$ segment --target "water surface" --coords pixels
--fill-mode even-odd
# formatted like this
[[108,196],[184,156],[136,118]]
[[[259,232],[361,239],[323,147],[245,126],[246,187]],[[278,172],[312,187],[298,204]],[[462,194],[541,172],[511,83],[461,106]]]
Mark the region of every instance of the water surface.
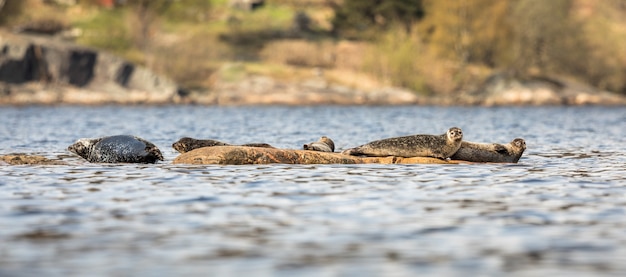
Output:
[[[626,108],[584,107],[486,108],[393,107],[197,107],[193,106],[131,107],[0,107],[0,153],[34,153],[65,161],[70,165],[0,166],[0,276],[415,276],[511,275],[515,276],[574,275],[578,276],[619,275],[626,273],[626,144],[623,133],[626,126]],[[441,134],[454,125],[463,128],[466,141],[506,143],[519,136],[527,141],[528,149],[518,164],[430,165],[253,165],[235,166],[170,164],[177,155],[170,145],[182,136],[216,139],[232,143],[266,142],[280,148],[298,148],[325,135],[333,139],[340,150],[381,138],[420,133]],[[114,164],[90,164],[64,150],[80,137],[97,137],[115,134],[134,134],[156,143],[167,160],[156,165]]]

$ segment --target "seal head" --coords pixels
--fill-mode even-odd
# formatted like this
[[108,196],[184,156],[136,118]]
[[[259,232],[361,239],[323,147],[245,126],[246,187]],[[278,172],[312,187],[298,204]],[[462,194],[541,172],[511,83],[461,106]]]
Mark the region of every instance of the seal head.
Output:
[[520,138],[517,138],[510,142],[510,147],[508,147],[508,152],[513,158],[512,162],[517,163],[523,154],[527,147],[526,144],[525,140]]
[[119,135],[93,139],[82,138],[78,140],[67,148],[71,152],[85,159],[90,162],[97,163],[154,163],[158,160],[164,161],[161,151],[154,144],[139,137],[127,135]]
[[77,140],[74,144],[68,146],[67,150],[85,159],[88,159],[89,155],[91,152],[95,143],[99,142],[102,138],[96,139],[82,138]]

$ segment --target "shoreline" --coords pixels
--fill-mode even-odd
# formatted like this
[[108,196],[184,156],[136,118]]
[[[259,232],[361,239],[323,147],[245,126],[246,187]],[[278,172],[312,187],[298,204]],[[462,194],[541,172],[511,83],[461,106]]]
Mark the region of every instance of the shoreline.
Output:
[[[358,76],[357,72],[330,70],[313,67],[288,67],[293,71],[288,78],[246,70],[246,63],[224,63],[214,74],[206,76],[209,85],[195,89],[182,88],[177,83],[146,68],[105,52],[61,41],[39,36],[29,36],[0,33],[0,46],[4,49],[0,56],[0,106],[49,105],[165,105],[188,104],[212,106],[254,106],[273,105],[296,106],[335,105],[369,105],[392,106],[400,105],[459,106],[576,106],[588,105],[609,106],[626,106],[626,95],[601,90],[565,77],[553,76],[535,76],[521,79],[505,72],[494,73],[474,87],[461,88],[451,93],[422,93],[399,87],[388,86],[366,76]],[[272,67],[272,63],[262,63],[254,67]]]
[[[0,82],[0,106],[55,106],[59,105],[80,106],[102,106],[111,105],[134,106],[199,105],[200,106],[321,106],[325,105],[340,106],[461,106],[465,107],[570,106],[626,106],[626,96],[599,91],[568,89],[555,90],[543,87],[533,88],[518,85],[495,91],[484,90],[478,93],[470,93],[460,92],[454,95],[424,96],[405,89],[388,87],[366,91],[328,83],[323,80],[316,80],[320,85],[315,87],[306,82],[280,82],[264,76],[256,76],[236,83],[219,84],[211,90],[199,91],[179,91],[166,97],[161,96],[155,97],[150,91],[129,89],[112,91],[98,91],[91,88],[79,88],[74,86],[34,82],[16,85]],[[267,85],[261,86],[252,86],[262,78]]]

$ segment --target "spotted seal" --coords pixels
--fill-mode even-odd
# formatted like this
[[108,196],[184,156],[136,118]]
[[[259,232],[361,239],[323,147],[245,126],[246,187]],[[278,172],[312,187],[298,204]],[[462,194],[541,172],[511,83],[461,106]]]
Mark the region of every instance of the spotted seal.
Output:
[[83,138],[78,140],[67,148],[70,152],[74,153],[90,162],[97,163],[156,163],[157,160],[164,161],[161,151],[152,143],[136,136],[126,135],[117,135],[98,138]]
[[180,153],[185,153],[195,149],[204,147],[223,146],[242,146],[253,147],[272,148],[276,148],[266,143],[251,143],[239,145],[234,145],[215,140],[209,139],[196,139],[188,137],[184,137],[172,144],[173,148]]
[[478,143],[463,141],[459,150],[455,153],[450,158],[454,160],[461,160],[475,162],[513,163],[517,163],[526,148],[525,139],[517,138],[506,144],[490,143]]
[[433,157],[443,159],[450,158],[460,147],[463,135],[462,130],[457,127],[451,127],[445,134],[439,135],[434,135],[420,134],[408,136],[390,138],[373,141],[363,145],[345,150],[341,153],[348,155],[358,155],[382,157],[387,156],[412,157]]
[[303,149],[306,150],[318,151],[323,152],[334,152],[335,148],[334,143],[331,139],[325,136],[322,136],[318,141],[309,143],[303,145]]

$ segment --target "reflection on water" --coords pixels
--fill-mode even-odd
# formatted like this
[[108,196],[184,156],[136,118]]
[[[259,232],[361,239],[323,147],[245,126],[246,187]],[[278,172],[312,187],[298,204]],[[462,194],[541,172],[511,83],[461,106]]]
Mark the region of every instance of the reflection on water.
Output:
[[[56,107],[1,108],[0,153],[35,152],[70,163],[62,166],[0,166],[0,276],[76,276],[95,275],[134,276],[229,275],[330,276],[501,275],[618,275],[626,271],[626,200],[626,141],[621,134],[626,122],[626,108],[539,108],[317,107],[304,108],[108,107],[96,108]],[[339,150],[378,138],[417,133],[443,133],[450,125],[462,127],[467,140],[507,142],[516,137],[525,138],[529,148],[518,164],[448,165],[293,165],[195,166],[170,164],[177,153],[169,145],[182,136],[217,139],[232,143],[265,142],[284,148],[296,148],[325,134],[335,141]],[[121,133],[136,134],[152,141],[160,147],[167,161],[154,165],[126,165],[88,164],[64,150],[76,139]]]

